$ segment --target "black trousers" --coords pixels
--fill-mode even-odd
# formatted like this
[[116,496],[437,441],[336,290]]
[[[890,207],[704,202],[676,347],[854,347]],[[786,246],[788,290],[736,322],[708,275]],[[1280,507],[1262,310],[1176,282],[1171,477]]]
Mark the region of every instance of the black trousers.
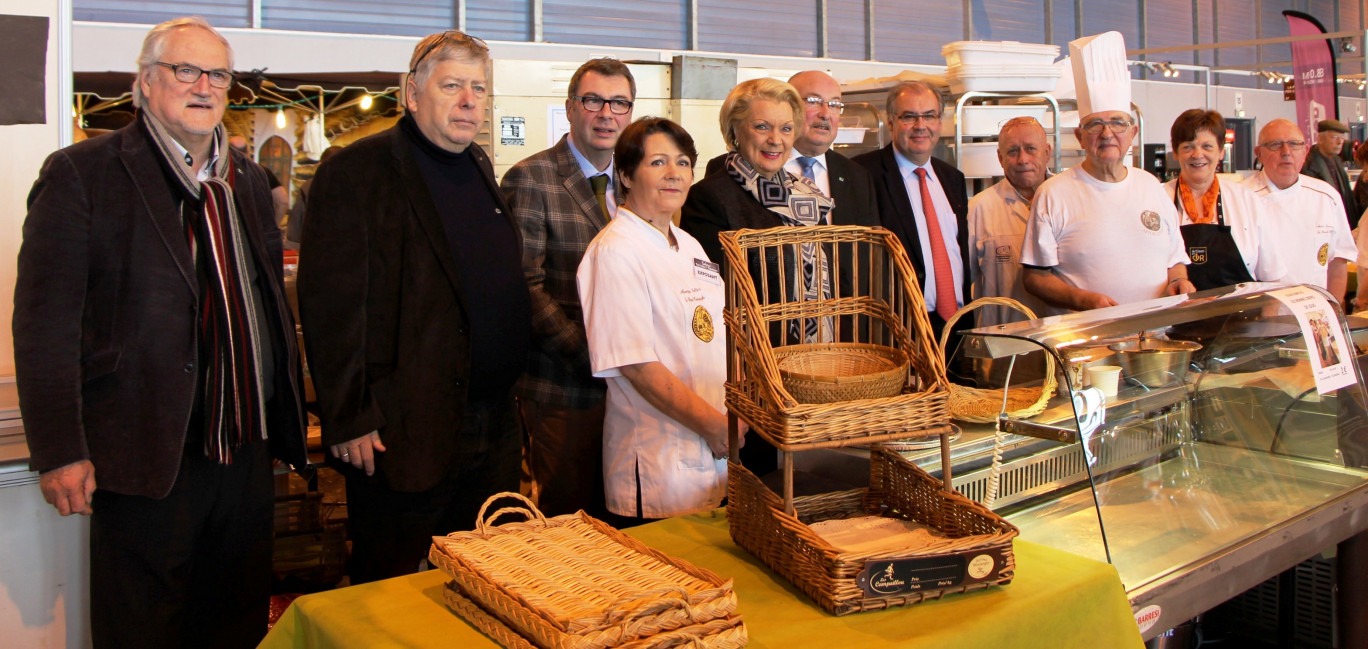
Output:
[[166,499],[155,499],[97,490],[93,498],[90,526],[90,562],[91,626],[95,649],[134,647],[142,649],[192,647],[254,648],[266,634],[272,573],[273,490],[272,463],[267,442],[254,442],[234,452],[232,465],[220,464],[204,456],[199,443],[188,443],[174,487]]
[[421,492],[400,492],[389,489],[379,475],[369,476],[347,464],[342,469],[345,476],[352,550],[349,566],[351,583],[358,584],[417,572],[422,561],[426,558],[434,536],[442,536],[454,531],[474,529],[479,508],[489,496],[502,491],[518,491],[521,460],[521,431],[512,398],[468,402],[460,430],[452,433],[458,437],[456,454],[441,481],[431,489]]

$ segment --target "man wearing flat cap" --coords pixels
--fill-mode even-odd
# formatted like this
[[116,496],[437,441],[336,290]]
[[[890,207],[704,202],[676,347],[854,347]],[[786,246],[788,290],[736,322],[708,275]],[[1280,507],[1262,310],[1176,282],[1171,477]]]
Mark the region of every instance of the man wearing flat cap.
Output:
[[1301,171],[1304,175],[1319,179],[1331,185],[1339,193],[1351,230],[1356,229],[1364,206],[1358,205],[1352,186],[1339,155],[1349,135],[1349,128],[1338,120],[1328,119],[1319,122],[1317,126],[1318,135],[1316,143],[1308,155]]
[[1071,41],[1070,48],[1081,124],[1074,132],[1087,153],[1084,162],[1045,181],[1036,192],[1022,245],[1023,287],[1055,309],[1054,313],[1087,310],[1195,291],[1187,276],[1188,258],[1179,229],[1178,215],[1171,199],[1152,175],[1132,170],[1124,163],[1137,131],[1130,109],[1130,80],[1123,39],[1117,31]]

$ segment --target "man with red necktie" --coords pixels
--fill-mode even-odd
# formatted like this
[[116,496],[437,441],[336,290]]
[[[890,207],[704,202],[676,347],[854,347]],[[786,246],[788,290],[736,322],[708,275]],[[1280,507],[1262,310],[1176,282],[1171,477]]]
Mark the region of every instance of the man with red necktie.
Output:
[[[931,156],[940,136],[944,100],[938,89],[921,82],[902,82],[889,92],[887,104],[892,143],[880,150],[864,154],[853,159],[868,170],[875,183],[880,217],[883,225],[899,237],[917,274],[930,317],[934,336],[938,338],[947,320],[969,300],[969,283],[965,261],[968,257],[967,238],[967,193],[964,175],[953,166]],[[967,327],[971,320],[961,320]]]

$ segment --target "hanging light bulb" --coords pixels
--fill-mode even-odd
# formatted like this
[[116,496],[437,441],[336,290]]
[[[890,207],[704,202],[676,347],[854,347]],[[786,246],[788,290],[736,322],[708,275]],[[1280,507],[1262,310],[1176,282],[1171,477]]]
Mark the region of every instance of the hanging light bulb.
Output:
[[285,114],[283,111],[283,107],[279,108],[278,109],[275,120],[276,125],[278,129],[284,129],[286,126],[286,119]]
[[360,99],[359,106],[362,111],[368,110],[372,107],[373,103],[373,99],[371,94],[367,93]]

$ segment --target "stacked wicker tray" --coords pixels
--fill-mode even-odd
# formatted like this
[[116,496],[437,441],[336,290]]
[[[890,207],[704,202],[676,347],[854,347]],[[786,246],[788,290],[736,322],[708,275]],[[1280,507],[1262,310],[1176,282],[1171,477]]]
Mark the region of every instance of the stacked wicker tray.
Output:
[[[732,539],[795,584],[826,610],[838,614],[892,607],[1010,582],[1015,569],[1011,543],[1018,530],[993,512],[951,490],[948,443],[951,431],[945,361],[931,337],[931,325],[913,270],[897,237],[883,228],[816,226],[725,232],[720,237],[727,260],[728,408],[733,419],[728,514]],[[818,402],[789,389],[780,363],[799,342],[790,332],[828,330],[835,345],[891,347],[909,362],[904,385],[886,396]],[[785,462],[782,498],[738,462],[736,417],[745,421],[764,441],[787,453],[822,448],[872,444],[870,488],[794,499],[792,461]],[[856,553],[833,546],[810,528],[816,522],[870,516],[899,518],[935,529],[934,539],[916,548]],[[940,436],[944,483],[877,444],[881,442]],[[806,293],[799,262],[814,246],[822,252],[829,294],[816,299],[794,299]]]
[[[545,649],[665,649],[686,644],[721,649],[739,649],[747,644],[746,629],[736,611],[737,602],[730,580],[659,552],[583,513],[546,518],[521,496],[505,492],[490,499],[481,510],[476,530],[434,538],[429,560],[453,578],[443,591],[446,604],[458,615],[505,647],[539,647]],[[526,507],[503,508],[486,517],[489,505],[499,498],[518,498]],[[522,515],[526,520],[495,526],[491,522],[509,512]]]

